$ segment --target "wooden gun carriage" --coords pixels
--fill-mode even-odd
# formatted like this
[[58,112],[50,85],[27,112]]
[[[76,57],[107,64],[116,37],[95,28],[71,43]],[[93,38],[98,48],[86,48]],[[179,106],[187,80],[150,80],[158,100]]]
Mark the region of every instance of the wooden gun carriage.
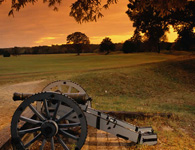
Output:
[[19,150],[31,149],[31,145],[37,145],[40,150],[45,149],[51,149],[80,150],[84,144],[87,136],[87,129],[88,125],[107,132],[112,134],[123,139],[132,141],[136,143],[141,144],[153,145],[157,143],[157,135],[153,131],[152,127],[139,127],[125,122],[112,117],[100,111],[96,110],[91,107],[91,102],[92,100],[81,86],[73,82],[69,81],[56,81],[51,83],[44,88],[41,93],[35,94],[30,94],[14,93],[13,99],[14,101],[21,100],[23,101],[18,107],[15,112],[12,119],[11,126],[11,135],[13,148]]

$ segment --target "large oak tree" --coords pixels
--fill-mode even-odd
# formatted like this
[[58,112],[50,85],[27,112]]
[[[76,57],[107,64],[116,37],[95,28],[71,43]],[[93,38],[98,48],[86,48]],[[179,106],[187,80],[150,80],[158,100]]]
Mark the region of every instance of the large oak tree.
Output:
[[89,38],[83,33],[79,32],[75,32],[67,36],[67,44],[73,44],[74,48],[77,52],[78,55],[80,55],[80,52],[81,54],[83,48],[84,48],[89,44],[90,44]]

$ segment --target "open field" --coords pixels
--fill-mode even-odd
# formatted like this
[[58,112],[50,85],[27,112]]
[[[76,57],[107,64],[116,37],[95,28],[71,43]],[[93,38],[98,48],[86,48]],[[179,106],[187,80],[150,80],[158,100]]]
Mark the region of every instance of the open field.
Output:
[[[142,53],[138,54],[127,54],[109,55],[107,56],[90,54],[81,56],[69,55],[31,55],[7,58],[0,58],[0,89],[5,89],[5,91],[0,94],[2,109],[6,103],[8,109],[9,104],[4,102],[10,97],[3,96],[6,90],[9,94],[14,90],[8,90],[12,83],[41,80],[42,82],[38,84],[43,87],[47,83],[54,80],[65,79],[69,79],[80,84],[93,99],[93,107],[100,110],[127,111],[154,113],[171,113],[173,114],[171,118],[158,117],[129,119],[126,121],[142,126],[152,126],[158,135],[158,144],[154,146],[132,145],[129,149],[152,149],[165,150],[169,149],[174,150],[191,150],[195,149],[195,65],[195,57],[186,53],[174,55],[150,53]],[[34,91],[38,91],[39,88],[33,84]],[[16,83],[14,91],[18,89]],[[18,106],[10,104],[14,108]],[[29,90],[24,87],[25,92]],[[19,90],[22,91],[22,84]]]
[[49,77],[55,77],[57,78],[62,75],[67,79],[74,75],[80,74],[85,72],[102,70],[115,68],[128,67],[149,63],[164,61],[181,57],[183,56],[178,55],[170,55],[151,53],[144,53],[140,54],[124,54],[112,55],[104,56],[106,55],[88,54],[82,54],[82,56],[75,56],[75,54],[43,55],[22,55],[22,56],[6,58],[0,57],[0,84],[11,83],[33,80],[42,79],[47,79],[47,81]]

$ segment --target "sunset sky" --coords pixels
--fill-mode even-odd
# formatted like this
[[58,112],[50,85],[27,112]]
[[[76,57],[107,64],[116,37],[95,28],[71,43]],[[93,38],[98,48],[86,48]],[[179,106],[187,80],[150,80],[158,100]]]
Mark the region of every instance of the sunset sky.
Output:
[[[111,38],[113,42],[118,43],[123,42],[128,39],[133,35],[134,29],[131,22],[125,12],[127,9],[128,0],[120,0],[117,4],[113,5],[107,10],[103,10],[104,17],[100,19],[96,22],[91,22],[87,23],[79,24],[73,18],[69,16],[70,8],[71,3],[75,0],[63,0],[61,5],[59,7],[59,11],[57,12],[54,11],[41,1],[33,5],[29,4],[24,8],[21,9],[20,12],[15,12],[15,17],[8,17],[8,13],[10,9],[11,3],[7,0],[7,2],[4,2],[0,7],[0,48],[14,47],[15,46],[21,47],[25,46],[29,47],[33,46],[59,44],[66,44],[66,36],[74,32],[82,32],[86,34],[89,38],[92,44],[99,44],[103,38],[107,37]],[[174,41],[177,36],[177,34],[171,30],[172,32],[167,35],[170,42]]]

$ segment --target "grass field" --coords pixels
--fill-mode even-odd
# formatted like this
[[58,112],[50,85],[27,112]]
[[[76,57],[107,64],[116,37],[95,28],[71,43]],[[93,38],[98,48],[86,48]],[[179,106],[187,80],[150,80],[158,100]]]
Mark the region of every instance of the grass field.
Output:
[[132,146],[131,149],[161,149],[165,150],[169,149],[178,150],[178,149],[185,150],[195,149],[195,76],[195,60],[193,55],[189,56],[188,53],[171,54],[139,53],[141,54],[136,54],[101,55],[87,54],[79,56],[71,55],[31,55],[6,58],[0,58],[0,85],[26,81],[43,79],[47,82],[62,79],[64,80],[69,79],[82,85],[93,99],[93,107],[100,110],[132,111],[154,113],[171,113],[173,114],[171,118],[156,117],[141,119],[140,118],[127,120],[137,125],[152,126],[158,135],[158,144],[155,146],[142,146],[140,145]]
[[123,54],[113,55],[109,55],[107,56],[103,55],[85,54],[79,57],[74,54],[70,55],[71,54],[51,55],[30,55],[6,58],[0,57],[0,84],[11,82],[20,82],[23,80],[30,80],[43,78],[48,79],[48,77],[54,76],[58,77],[60,75],[64,75],[66,80],[69,75],[70,76],[81,73],[90,71],[101,70],[109,69],[114,68],[128,67],[148,63],[152,63],[177,58],[178,56],[158,54],[154,53],[149,54],[145,53],[143,54],[135,54],[127,55]]

